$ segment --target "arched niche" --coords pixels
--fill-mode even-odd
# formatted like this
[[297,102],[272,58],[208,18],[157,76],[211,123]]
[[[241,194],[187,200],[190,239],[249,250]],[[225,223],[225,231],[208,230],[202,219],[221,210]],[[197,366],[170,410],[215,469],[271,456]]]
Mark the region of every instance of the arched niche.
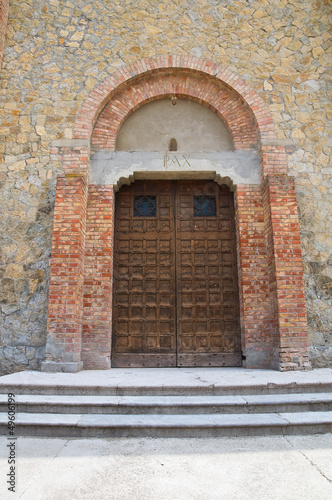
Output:
[[126,87],[123,83],[115,95],[110,98],[98,116],[92,135],[89,180],[91,184],[116,186],[120,178],[128,178],[136,172],[143,172],[149,176],[158,172],[168,177],[170,172],[191,173],[198,171],[207,173],[213,171],[222,177],[230,177],[235,184],[258,184],[261,180],[261,170],[258,149],[258,137],[252,112],[239,95],[213,77],[206,78],[207,89],[202,84],[202,75],[198,72],[167,70],[131,79]]
[[157,151],[188,152],[229,151],[233,150],[233,143],[231,135],[223,120],[212,110],[190,99],[178,98],[172,98],[162,99],[145,104],[128,117],[119,130],[116,141],[116,151]]

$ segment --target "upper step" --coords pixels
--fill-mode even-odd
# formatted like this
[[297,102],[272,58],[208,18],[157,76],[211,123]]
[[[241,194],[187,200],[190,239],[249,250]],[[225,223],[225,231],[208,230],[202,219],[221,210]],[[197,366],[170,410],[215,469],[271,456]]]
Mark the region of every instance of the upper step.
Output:
[[160,395],[167,396],[239,395],[314,393],[321,393],[332,392],[332,369],[322,369],[304,372],[279,372],[271,370],[248,370],[241,368],[172,368],[166,369],[156,368],[114,369],[103,371],[84,371],[73,374],[61,373],[43,373],[35,371],[16,373],[0,377],[0,393],[29,394],[67,395],[144,396]]

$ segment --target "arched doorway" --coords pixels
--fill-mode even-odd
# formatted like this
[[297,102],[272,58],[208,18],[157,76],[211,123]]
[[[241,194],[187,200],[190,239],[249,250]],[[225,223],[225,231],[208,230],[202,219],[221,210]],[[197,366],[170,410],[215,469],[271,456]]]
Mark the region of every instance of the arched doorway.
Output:
[[[76,118],[72,139],[53,142],[54,154],[59,154],[64,170],[57,182],[50,277],[46,355],[42,368],[46,371],[76,371],[84,368],[105,369],[110,367],[112,319],[114,220],[113,206],[115,193],[124,185],[137,180],[212,180],[230,187],[234,195],[240,313],[243,366],[286,370],[308,368],[308,342],[299,228],[296,210],[295,180],[287,175],[287,159],[285,146],[277,139],[271,115],[262,98],[240,77],[228,69],[217,64],[192,57],[167,55],[138,61],[120,69],[96,86],[89,94]],[[197,152],[189,157],[183,152],[180,137],[171,133],[165,151],[116,151],[117,138],[122,125],[133,113],[147,103],[167,98],[173,103],[182,98],[199,103],[213,111],[225,124],[232,139],[234,151]]]
[[[192,180],[193,173],[189,171],[187,180],[169,180],[169,172],[165,172],[163,180],[138,180],[131,184],[122,186],[116,195],[114,253],[112,367],[228,366],[239,366],[241,362],[241,350],[233,194],[225,184],[221,186],[210,180]],[[142,106],[124,122],[117,136],[116,150],[133,152],[133,164],[137,158],[135,152],[147,152],[146,160],[152,152],[176,151],[189,157],[200,152],[202,161],[206,160],[208,153],[233,149],[232,137],[224,123],[216,113],[192,100],[172,97],[151,102]]]

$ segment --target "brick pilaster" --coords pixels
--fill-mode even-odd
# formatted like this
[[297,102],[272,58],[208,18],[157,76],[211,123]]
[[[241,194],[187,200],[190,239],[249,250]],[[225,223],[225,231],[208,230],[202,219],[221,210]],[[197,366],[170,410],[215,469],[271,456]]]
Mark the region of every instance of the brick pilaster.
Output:
[[273,322],[274,335],[279,347],[279,366],[280,370],[305,369],[310,368],[308,349],[308,337],[301,247],[294,178],[281,174],[279,175],[269,175],[265,178],[263,186],[266,240],[268,249],[269,282],[272,311],[271,315]]
[[287,156],[285,151],[285,147],[281,146],[267,145],[261,145],[261,159],[263,168],[262,171],[264,176],[271,174],[287,174]]
[[90,185],[87,213],[85,256],[84,297],[83,301],[84,313],[82,344],[82,358],[85,369],[106,369],[110,368],[112,324],[112,282],[114,227],[113,223],[114,217],[113,186],[98,186]]
[[242,348],[245,357],[243,365],[249,368],[275,368],[277,361],[276,348],[273,336],[270,312],[270,302],[266,252],[264,232],[264,220],[261,190],[259,185],[241,185],[237,187],[235,199],[237,238],[238,268],[241,318]]
[[50,278],[46,352],[46,360],[42,365],[42,371],[76,371],[82,368],[81,357],[81,344],[83,301],[84,250],[85,242],[86,207],[88,187],[86,178],[72,174],[58,176],[55,202],[52,252],[50,266]]

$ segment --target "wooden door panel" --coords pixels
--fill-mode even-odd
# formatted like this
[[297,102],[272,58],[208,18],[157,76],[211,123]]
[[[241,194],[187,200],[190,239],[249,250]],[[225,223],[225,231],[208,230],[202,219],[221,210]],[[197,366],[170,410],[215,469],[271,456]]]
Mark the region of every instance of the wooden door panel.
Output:
[[114,272],[113,341],[112,366],[217,366],[239,366],[241,362],[240,350],[239,315],[236,268],[234,214],[232,194],[211,181],[138,181],[122,188],[116,199],[115,258]]
[[176,366],[175,292],[174,241],[173,182],[151,182],[137,181],[132,185],[123,187],[117,196],[116,208],[114,287],[113,315],[114,313],[112,366]]
[[232,194],[227,189],[223,190],[213,182],[191,181],[179,181],[177,185],[176,198],[176,247],[177,257],[176,276],[177,298],[177,366],[239,366],[241,362],[238,310],[234,218]]

